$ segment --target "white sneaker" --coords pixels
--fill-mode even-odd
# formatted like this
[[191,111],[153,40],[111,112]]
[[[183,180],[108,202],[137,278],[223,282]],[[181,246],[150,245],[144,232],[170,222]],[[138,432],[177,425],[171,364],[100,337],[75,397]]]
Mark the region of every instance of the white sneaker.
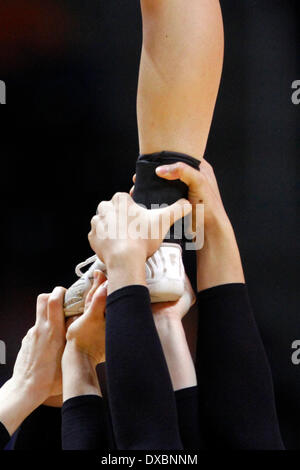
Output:
[[[146,279],[152,303],[176,301],[184,294],[185,271],[182,259],[182,250],[179,244],[171,243],[163,243],[158,251],[150,258],[146,261]],[[95,270],[99,270],[106,274],[106,269],[105,264],[100,261],[96,255],[77,265],[75,272],[81,278],[69,288],[65,295],[64,311],[67,317],[83,314],[84,309],[85,300],[93,282],[93,274]],[[83,274],[81,269],[91,263],[93,263],[89,269]]]

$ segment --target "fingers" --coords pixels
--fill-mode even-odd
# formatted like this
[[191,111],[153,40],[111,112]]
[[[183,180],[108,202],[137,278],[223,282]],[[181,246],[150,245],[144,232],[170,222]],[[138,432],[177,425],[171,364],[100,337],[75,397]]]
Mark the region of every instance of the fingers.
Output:
[[119,203],[121,199],[130,202],[131,202],[131,198],[128,193],[124,192],[116,192],[110,201],[101,201],[97,208],[97,216],[100,217],[108,212],[113,209],[113,206]]
[[[192,206],[187,199],[181,199],[169,206],[160,210],[160,216],[162,217],[163,221],[164,225],[167,224],[164,228],[164,230],[168,231],[171,226],[178,220],[179,220],[192,212]],[[165,223],[164,221],[165,219],[166,221]],[[169,225],[169,227],[166,226]]]
[[89,233],[88,234],[88,239],[91,246],[92,246],[93,237],[95,236],[97,231],[97,227],[99,220],[100,220],[98,214],[91,219],[91,229]]
[[36,306],[36,322],[37,324],[47,320],[47,310],[48,300],[50,296],[50,294],[42,294],[38,296]]
[[54,327],[63,325],[65,321],[65,318],[63,310],[63,305],[66,289],[60,287],[56,287],[51,294],[43,294],[39,295],[37,299],[36,316],[36,324],[39,325],[44,322],[49,321]]
[[129,192],[129,194],[132,198],[133,197],[135,186],[136,178],[136,174],[134,174],[132,180],[134,184],[131,188]]
[[186,164],[182,162],[180,162],[170,165],[166,165],[156,168],[156,174],[160,177],[170,180],[174,180],[179,179],[192,189],[200,185],[203,175],[199,171]]
[[99,221],[99,217],[100,216],[96,215],[91,219],[90,225],[91,223],[91,229],[89,233],[88,234],[88,239],[91,244],[91,241],[96,232],[97,228],[97,225]]
[[66,290],[62,287],[56,287],[50,295],[48,300],[47,317],[50,324],[55,327],[59,327],[65,324],[65,318],[64,314],[63,307],[64,298]]
[[94,273],[94,278],[92,286],[88,293],[86,298],[85,307],[88,308],[96,291],[98,287],[106,281],[106,277],[105,276],[101,271],[97,270],[95,270]]
[[111,202],[114,206],[118,206],[122,203],[124,203],[128,205],[129,205],[134,202],[133,201],[131,197],[128,193],[120,192],[118,192],[112,197]]
[[98,287],[94,293],[89,306],[85,314],[88,317],[92,320],[93,319],[97,321],[102,320],[104,320],[105,314],[106,303],[107,295],[107,283],[105,282]]
[[78,315],[76,316],[68,317],[66,323],[65,322],[66,332],[68,332],[69,327],[79,318],[81,318]]
[[91,220],[91,230],[93,233],[96,229],[97,225],[99,221],[100,220],[98,215],[95,215]]
[[[111,215],[116,212],[116,209],[122,209],[124,204],[128,206],[134,203],[131,196],[127,193],[123,192],[116,192],[110,201],[103,201],[98,205],[97,210],[97,214],[91,220],[91,232],[94,233],[100,220],[110,219]],[[133,191],[133,188],[130,190]]]

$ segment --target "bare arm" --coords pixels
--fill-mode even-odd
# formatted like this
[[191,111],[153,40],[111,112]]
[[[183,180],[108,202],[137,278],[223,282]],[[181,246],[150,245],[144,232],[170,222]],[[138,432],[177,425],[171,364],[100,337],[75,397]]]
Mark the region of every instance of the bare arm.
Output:
[[57,287],[52,294],[44,294],[38,297],[37,306],[36,323],[29,331],[24,339],[15,364],[13,376],[0,390],[0,420],[11,436],[23,421],[27,417],[50,396],[57,396],[61,394],[61,372],[60,363],[65,344],[65,325],[62,305],[65,290]]
[[186,153],[200,160],[203,156],[206,146],[219,87],[223,63],[224,38],[222,17],[219,0],[150,0],[141,0],[143,23],[143,43],[140,70],[137,105],[139,136],[141,153],[149,153],[164,150]]
[[93,284],[87,296],[85,304],[85,311],[83,315],[69,320],[67,324],[68,328],[67,335],[67,341],[62,360],[63,390],[63,398],[64,402],[72,398],[85,395],[92,395],[101,396],[101,390],[96,371],[97,364],[105,361],[105,316],[104,316],[107,293],[105,283],[106,277],[99,271],[95,271]]
[[205,212],[204,221],[204,237],[205,239],[203,248],[197,252],[197,274],[198,292],[216,286],[231,283],[244,283],[245,280],[240,255],[233,228],[223,205],[217,182],[212,167],[207,161],[203,160],[200,172],[183,163],[160,167],[156,170],[158,175],[169,180],[174,180],[179,179],[188,185],[189,189],[188,198],[194,209],[196,204],[203,203]]
[[187,314],[194,302],[195,298],[192,288],[188,279],[186,277],[186,282],[185,291],[182,297],[176,302],[172,302],[152,304],[152,310],[155,324],[161,343],[163,349],[174,391],[196,386],[197,382],[195,367],[193,361],[187,342],[185,332],[182,323],[183,317]]

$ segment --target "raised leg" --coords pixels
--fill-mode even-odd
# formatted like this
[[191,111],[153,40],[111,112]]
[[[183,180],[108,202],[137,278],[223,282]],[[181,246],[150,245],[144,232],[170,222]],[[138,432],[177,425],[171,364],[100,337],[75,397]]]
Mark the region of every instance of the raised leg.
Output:
[[201,160],[204,154],[211,124],[222,72],[224,45],[222,14],[218,0],[141,0],[143,23],[143,45],[141,59],[137,105],[140,152],[146,154],[167,150],[184,153]]

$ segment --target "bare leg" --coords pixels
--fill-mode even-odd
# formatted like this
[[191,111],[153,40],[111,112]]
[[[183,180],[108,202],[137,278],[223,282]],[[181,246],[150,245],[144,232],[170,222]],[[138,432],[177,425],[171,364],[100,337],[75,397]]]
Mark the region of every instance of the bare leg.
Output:
[[140,69],[137,106],[140,149],[142,154],[169,150],[188,154],[200,160],[204,155],[219,87],[223,61],[224,39],[221,9],[218,0],[141,0],[143,23],[143,44]]
[[[141,0],[143,23],[143,43],[140,70],[137,105],[140,151],[143,154],[165,151],[184,153],[201,160],[204,154],[212,119],[222,71],[224,42],[221,10],[218,0]],[[137,180],[133,196],[135,200],[148,206],[152,203],[171,203],[181,197],[180,189],[178,198],[175,185],[169,187],[175,190],[175,196],[168,187],[167,192],[160,193],[162,187],[153,176],[153,165],[143,168],[147,173],[144,179],[142,174]],[[67,297],[66,314],[72,315],[81,313],[88,276],[84,277],[73,287],[69,289]],[[178,285],[184,287],[184,280],[180,277],[184,271],[181,267],[182,259],[178,256]],[[171,297],[165,298],[165,293],[169,296],[170,292],[165,288],[163,300],[175,300]],[[144,186],[146,179],[151,180],[150,189]],[[170,288],[172,297],[174,293],[174,281]],[[78,302],[78,288],[81,289],[81,298]],[[153,186],[157,185],[157,191],[153,191]],[[95,265],[87,272],[92,273]],[[173,247],[175,254],[180,252]]]

